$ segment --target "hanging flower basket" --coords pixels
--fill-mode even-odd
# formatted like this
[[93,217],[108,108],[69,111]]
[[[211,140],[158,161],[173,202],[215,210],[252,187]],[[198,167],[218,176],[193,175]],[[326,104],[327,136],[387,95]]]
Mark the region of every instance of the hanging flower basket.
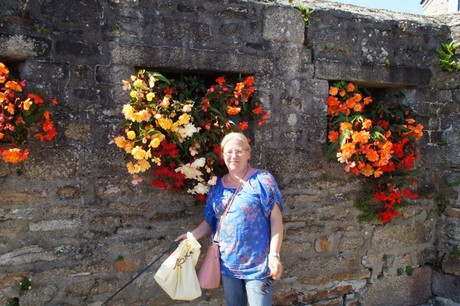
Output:
[[[47,102],[40,95],[25,91],[26,81],[18,81],[10,79],[10,72],[8,68],[4,63],[0,62],[0,157],[3,162],[8,163],[17,164],[22,162],[28,158],[30,149],[27,146],[30,136],[31,130],[36,131],[32,136],[42,141],[50,141],[58,134],[51,118],[51,113],[46,106]],[[51,104],[57,104],[56,100],[52,99]]]
[[[328,137],[328,157],[335,158],[345,165],[344,170],[360,176],[364,176],[374,181],[373,199],[381,204],[377,212],[383,223],[391,221],[398,213],[398,206],[402,205],[408,199],[416,198],[417,194],[412,192],[410,188],[415,185],[414,172],[414,164],[418,158],[417,154],[416,141],[423,136],[423,126],[415,123],[416,113],[409,107],[403,104],[400,98],[391,103],[375,101],[371,96],[367,96],[360,92],[354,84],[341,81],[331,85],[326,103],[328,107],[327,115]],[[368,207],[367,211],[371,211]]]
[[150,174],[154,174],[150,184],[157,188],[176,191],[185,191],[194,195],[200,201],[204,200],[209,188],[216,183],[217,177],[226,170],[220,158],[220,141],[228,131],[245,131],[252,125],[260,126],[266,123],[268,116],[261,102],[254,94],[254,78],[250,76],[239,82],[231,83],[224,77],[218,77],[210,87],[205,86],[204,80],[197,77],[183,77],[178,80],[168,79],[160,73],[140,70],[137,75],[133,75],[129,81],[123,81],[123,87],[129,94],[129,102],[124,105],[122,111],[124,118],[120,132],[114,139],[115,144],[126,152],[126,165],[128,172],[132,175],[134,185],[140,182]]

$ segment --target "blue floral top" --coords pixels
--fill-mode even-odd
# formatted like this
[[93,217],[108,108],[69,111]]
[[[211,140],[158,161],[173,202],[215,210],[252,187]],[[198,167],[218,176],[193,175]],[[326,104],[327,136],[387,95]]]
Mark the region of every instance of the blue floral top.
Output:
[[[228,213],[223,222],[220,233],[221,273],[226,276],[243,279],[262,279],[267,277],[270,273],[268,266],[268,256],[271,236],[270,229],[270,216],[276,202],[283,210],[282,198],[279,188],[273,176],[267,171],[259,170],[252,174],[236,197]],[[216,185],[212,187],[207,197],[207,201],[204,211],[204,217],[213,230],[213,238],[217,228],[218,220],[237,188],[229,188],[224,186],[221,179],[218,179]]]

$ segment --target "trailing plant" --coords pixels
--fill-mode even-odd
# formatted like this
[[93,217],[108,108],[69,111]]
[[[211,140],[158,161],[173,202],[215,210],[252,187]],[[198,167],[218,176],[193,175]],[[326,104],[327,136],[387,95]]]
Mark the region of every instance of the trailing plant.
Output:
[[441,43],[441,48],[436,50],[439,55],[439,59],[440,65],[442,69],[448,72],[455,72],[460,71],[460,42],[452,41],[448,43]]
[[17,164],[22,162],[29,157],[29,148],[27,148],[27,144],[30,139],[30,132],[34,131],[33,137],[37,138],[41,141],[50,141],[58,134],[51,118],[51,113],[46,104],[57,104],[56,100],[47,101],[38,94],[25,91],[26,82],[14,80],[10,79],[10,72],[8,68],[4,63],[0,62],[0,148],[0,157],[4,162]]
[[251,75],[242,81],[231,82],[222,76],[217,78],[214,84],[208,87],[203,79],[198,77],[182,77],[178,79],[169,79],[157,72],[142,70],[132,76],[130,81],[123,81],[124,87],[129,93],[130,100],[123,107],[124,120],[119,133],[114,139],[115,144],[126,152],[127,170],[133,177],[133,183],[137,184],[145,179],[147,170],[152,169],[153,178],[150,184],[157,188],[176,191],[185,191],[193,195],[202,202],[210,187],[216,183],[217,177],[224,173],[226,169],[220,156],[220,141],[228,131],[246,131],[252,124],[259,126],[264,125],[269,115],[264,110],[262,102],[254,95],[254,79]]
[[370,96],[361,92],[354,84],[341,81],[329,87],[329,96],[326,101],[328,107],[327,114],[328,140],[328,157],[336,159],[345,165],[344,171],[364,176],[372,180],[372,189],[373,199],[365,196],[355,205],[363,211],[365,220],[371,220],[373,215],[377,214],[381,219],[382,223],[390,222],[398,214],[398,207],[407,203],[409,199],[417,198],[417,194],[411,191],[411,187],[415,184],[414,162],[418,159],[417,153],[416,142],[423,134],[423,126],[415,122],[416,114],[411,108],[403,104],[400,97],[391,103],[376,101]]

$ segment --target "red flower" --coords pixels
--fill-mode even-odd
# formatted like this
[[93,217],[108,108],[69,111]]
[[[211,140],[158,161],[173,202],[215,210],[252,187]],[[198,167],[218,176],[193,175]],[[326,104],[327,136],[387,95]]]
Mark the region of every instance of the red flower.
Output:
[[220,85],[218,86],[222,86],[225,82],[225,78],[223,77],[218,77],[215,81]]
[[161,189],[168,190],[168,184],[161,180],[155,180],[151,182],[151,185],[157,188]]
[[238,128],[242,131],[247,130],[249,126],[248,127],[248,122],[242,121],[244,122],[240,122],[238,126],[240,127]]

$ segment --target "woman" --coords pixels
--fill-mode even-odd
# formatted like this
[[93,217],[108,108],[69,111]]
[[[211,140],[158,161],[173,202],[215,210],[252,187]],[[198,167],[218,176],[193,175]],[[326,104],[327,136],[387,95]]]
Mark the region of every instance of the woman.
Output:
[[[220,233],[220,242],[222,283],[227,306],[260,306],[272,305],[272,280],[279,280],[284,270],[279,255],[283,237],[282,208],[282,197],[275,180],[269,172],[252,168],[248,163],[251,153],[251,149],[247,139],[242,133],[230,133],[224,137],[221,143],[224,161],[228,169],[228,173],[218,180],[208,194],[207,201],[204,211],[204,221],[191,232],[198,239],[210,234],[214,236],[221,214],[225,211],[225,206],[242,183],[243,187],[235,198],[227,215],[223,220]],[[175,241],[185,239],[185,234],[178,237]]]

